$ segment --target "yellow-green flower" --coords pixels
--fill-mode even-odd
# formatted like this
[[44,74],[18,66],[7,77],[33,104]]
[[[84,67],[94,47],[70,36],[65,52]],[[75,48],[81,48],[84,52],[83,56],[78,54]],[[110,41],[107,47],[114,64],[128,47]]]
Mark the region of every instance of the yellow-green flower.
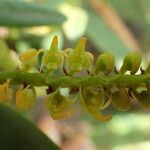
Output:
[[10,84],[10,79],[8,79],[5,83],[0,85],[0,102],[4,102],[11,99],[12,97],[12,92],[13,92],[11,88],[9,88]]
[[131,105],[130,102],[130,98],[126,90],[127,89],[125,89],[121,87],[120,86],[119,90],[112,94],[112,105],[117,109],[121,111],[125,111],[129,109]]
[[138,101],[141,106],[146,109],[150,109],[150,91],[148,90],[144,90],[140,92],[139,92],[136,90],[133,91],[134,95]]
[[29,86],[27,86],[27,87],[23,89],[23,88],[17,90],[16,95],[16,105],[19,109],[24,111],[29,109],[34,105],[36,98],[35,90],[33,88],[29,88]]
[[48,71],[51,72],[60,68],[61,68],[63,63],[64,57],[62,52],[58,50],[58,38],[56,35],[53,39],[49,50],[45,52],[44,56],[43,54],[42,63],[42,67],[45,66]]
[[27,71],[31,69],[35,66],[36,66],[36,65],[38,62],[38,55],[43,51],[41,49],[37,51],[38,50],[32,49],[30,49],[28,50],[22,54],[21,53],[20,60],[22,64],[22,69],[27,70]]
[[71,116],[72,114],[75,110],[73,109],[70,110],[70,108],[74,102],[75,101],[75,97],[74,99],[69,99],[66,97],[60,94],[60,92],[58,88],[56,91],[48,95],[46,99],[46,106],[48,109],[52,117],[52,118],[56,120],[65,118]]
[[[91,71],[92,67],[92,63],[94,59],[93,55],[91,53],[87,52],[85,52],[85,50],[86,38],[81,38],[77,44],[75,48],[76,49],[69,49],[70,51],[66,58],[67,60],[67,67],[70,74],[71,75],[72,75],[77,72],[81,71],[83,68],[83,70],[87,70]],[[67,50],[68,52],[68,49]]]
[[[99,111],[105,107],[106,108],[104,105],[105,101],[105,95],[103,89],[100,90],[96,88],[90,87],[86,87],[88,88],[81,88],[80,91],[80,95],[81,103],[85,111],[86,111],[90,114],[95,118],[100,121],[107,121],[111,119],[113,117],[110,115],[104,115]],[[111,96],[109,100],[108,101],[110,102],[111,100]],[[105,105],[109,106],[107,105],[108,103]]]

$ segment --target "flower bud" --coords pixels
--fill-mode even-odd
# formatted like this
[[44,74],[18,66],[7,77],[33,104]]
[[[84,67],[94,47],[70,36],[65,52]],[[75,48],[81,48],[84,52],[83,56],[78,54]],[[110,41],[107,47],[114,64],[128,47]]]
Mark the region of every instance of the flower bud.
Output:
[[123,61],[123,64],[120,70],[120,73],[125,73],[126,71],[130,71],[131,76],[132,75],[135,74],[138,70],[140,66],[142,61],[142,57],[140,53],[138,52],[131,52],[127,55],[126,55]]
[[70,49],[70,53],[67,56],[67,65],[69,73],[72,75],[77,72],[81,71],[83,69],[91,71],[92,67],[92,65],[93,59],[94,59],[92,54],[88,52],[85,52],[85,48],[86,40],[85,38],[81,38],[77,44],[76,48],[74,49]]
[[31,69],[36,66],[36,65],[38,62],[38,55],[43,51],[41,49],[37,51],[38,50],[32,49],[30,49],[25,52],[26,53],[21,54],[20,59],[20,60],[22,64],[22,69],[27,70],[27,71]]
[[13,92],[11,88],[9,88],[10,84],[10,80],[8,79],[4,84],[0,85],[0,102],[4,102],[11,99],[13,94]]
[[116,109],[121,111],[125,111],[129,109],[131,104],[130,103],[130,98],[127,92],[124,88],[119,88],[119,91],[116,92],[112,94],[112,104]]
[[112,53],[106,52],[102,54],[98,57],[96,65],[96,73],[100,72],[100,71],[104,72],[105,75],[108,75],[113,70],[114,66],[115,59]]
[[80,95],[81,103],[85,111],[86,111],[98,120],[101,121],[107,121],[111,119],[111,115],[104,115],[100,113],[100,109],[103,107],[105,100],[105,98],[104,91],[101,91],[95,88],[89,87],[88,88],[84,88],[80,89]]
[[15,62],[13,57],[12,56],[12,51],[14,55],[15,54],[16,54],[15,52],[10,50],[5,41],[4,39],[3,41],[1,37],[0,40],[0,70],[3,71],[9,71],[16,70],[16,66],[17,66],[16,62]]
[[140,92],[140,93],[135,90],[133,91],[134,95],[138,101],[141,106],[146,109],[150,109],[150,91],[148,90],[144,90]]
[[22,89],[18,89],[16,93],[16,105],[19,109],[24,111],[29,109],[34,105],[36,98],[36,94],[34,89],[33,88],[29,88],[29,86],[25,87],[27,88]]
[[69,109],[73,103],[74,103],[75,99],[69,99],[64,96],[60,94],[59,89],[56,90],[56,91],[48,95],[47,99],[46,100],[46,105],[53,119],[57,120],[62,119],[68,117],[72,115],[73,112],[74,114],[74,110],[69,110]]
[[53,39],[49,50],[45,52],[45,53],[42,58],[42,66],[45,66],[48,71],[51,72],[58,69],[62,67],[63,61],[63,53],[60,51],[58,51],[58,38],[56,35]]

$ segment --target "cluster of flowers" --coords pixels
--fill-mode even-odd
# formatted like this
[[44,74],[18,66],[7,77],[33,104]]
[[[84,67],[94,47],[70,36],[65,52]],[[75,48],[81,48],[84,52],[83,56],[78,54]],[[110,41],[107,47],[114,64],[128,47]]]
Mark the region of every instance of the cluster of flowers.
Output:
[[[115,59],[112,53],[107,52],[100,55],[97,59],[95,69],[93,66],[94,56],[90,53],[85,51],[86,38],[81,38],[74,49],[70,48],[63,51],[58,51],[58,38],[56,35],[53,39],[49,50],[39,50],[31,49],[27,51],[20,56],[20,60],[22,64],[22,68],[21,69],[28,72],[37,65],[38,61],[39,54],[43,53],[40,71],[39,73],[43,73],[51,75],[54,71],[59,70],[63,70],[67,76],[73,77],[82,70],[86,70],[89,76],[101,76],[99,75],[107,76],[114,73],[119,74],[125,74],[128,70],[132,76],[137,72],[140,67],[142,61],[142,57],[140,53],[136,52],[132,52],[125,56],[121,67],[118,71],[114,71],[114,67]],[[140,92],[137,89],[137,87],[128,88],[118,85],[116,85],[115,89],[112,90],[113,87],[92,86],[82,87],[78,87],[78,89],[75,93],[79,92],[81,104],[86,111],[98,120],[102,121],[106,121],[111,119],[111,115],[102,114],[100,111],[106,109],[110,104],[120,111],[124,111],[130,108],[131,103],[130,102],[132,98],[137,98],[140,104],[145,108],[150,109],[150,89],[149,85],[145,85],[146,89]],[[60,89],[62,87],[51,87],[54,89],[51,91],[49,90],[45,103],[51,115],[55,119],[62,119],[71,115],[75,111],[71,107],[77,98],[75,95],[73,99],[68,98],[61,94]],[[31,108],[34,104],[36,100],[36,93],[33,87],[29,85],[25,86],[17,90],[16,95],[16,105],[19,109],[24,110]],[[11,99],[12,91],[10,87],[10,80],[6,80],[8,81],[0,86],[0,101],[3,102],[6,100]],[[146,70],[141,71],[144,74],[150,74],[150,63]]]

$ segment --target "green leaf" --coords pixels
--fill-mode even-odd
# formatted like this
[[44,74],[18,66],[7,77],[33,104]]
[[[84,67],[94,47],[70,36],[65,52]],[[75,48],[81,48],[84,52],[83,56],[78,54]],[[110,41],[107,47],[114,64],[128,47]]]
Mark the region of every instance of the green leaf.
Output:
[[147,0],[127,0],[123,1],[117,0],[107,0],[114,8],[118,13],[124,20],[133,22],[137,22],[142,24],[146,22],[143,21],[146,21],[145,12],[145,5],[148,6],[149,6],[150,2]]
[[2,0],[4,1],[0,1],[0,26],[31,26],[46,25],[50,25],[55,24],[53,25],[61,24],[66,19],[65,16],[54,10],[50,9],[43,4],[41,4],[30,2],[26,2],[14,0]]
[[130,29],[133,33],[135,37],[139,42],[140,46],[142,50],[142,51],[147,50],[149,53],[150,45],[149,47],[150,39],[149,37],[150,33],[149,23],[150,5],[150,1],[148,0],[126,0],[122,1],[118,0],[107,0],[110,4],[115,10],[122,18],[127,24]]
[[45,135],[30,122],[21,116],[16,112],[7,106],[1,104],[0,107],[0,149],[5,150],[59,150],[59,148]]
[[119,38],[108,26],[103,20],[102,18],[98,16],[94,13],[89,11],[89,23],[87,29],[86,34],[90,40],[91,40],[94,45],[98,50],[102,50],[107,51],[112,53],[116,56],[119,57],[123,57],[129,50],[129,49]]

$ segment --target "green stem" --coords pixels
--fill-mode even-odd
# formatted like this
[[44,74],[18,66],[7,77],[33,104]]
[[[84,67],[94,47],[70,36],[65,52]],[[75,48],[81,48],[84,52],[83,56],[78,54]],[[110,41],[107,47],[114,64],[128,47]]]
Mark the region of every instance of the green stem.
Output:
[[7,79],[11,79],[11,84],[25,84],[23,83],[29,84],[35,86],[49,86],[47,85],[54,86],[73,87],[87,86],[91,86],[95,85],[100,86],[108,86],[121,85],[126,87],[139,86],[145,84],[150,84],[150,74],[140,75],[125,75],[121,74],[107,77],[98,76],[78,77],[60,76],[51,76],[40,73],[29,73],[22,71],[15,71],[11,72],[1,72],[0,75],[0,83],[4,83]]

